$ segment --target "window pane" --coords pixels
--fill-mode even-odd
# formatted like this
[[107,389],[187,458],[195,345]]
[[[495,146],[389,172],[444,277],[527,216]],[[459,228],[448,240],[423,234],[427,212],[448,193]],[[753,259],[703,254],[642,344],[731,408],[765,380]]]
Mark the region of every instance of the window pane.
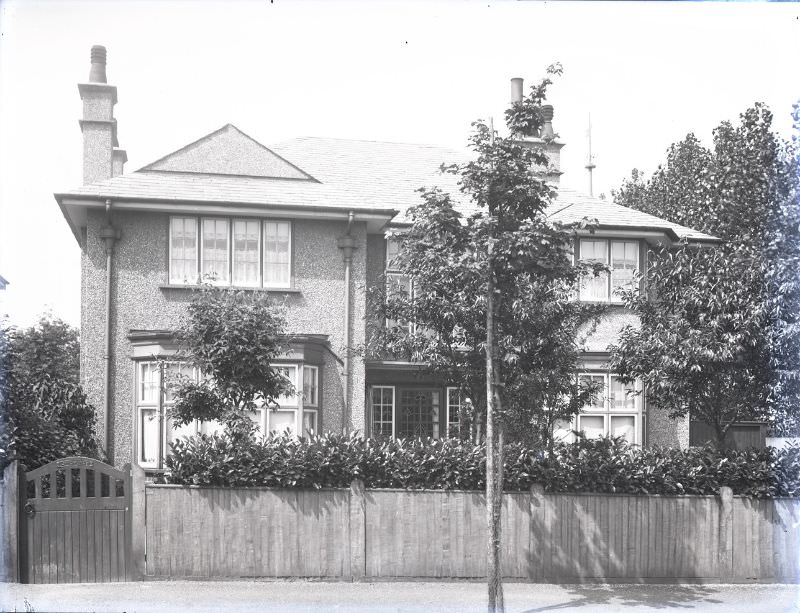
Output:
[[605,386],[605,375],[597,374],[581,374],[579,377],[579,381],[584,384],[594,383],[597,388],[597,391],[593,401],[584,406],[586,409],[593,410],[603,410],[605,407],[605,397],[606,393]]
[[289,287],[290,281],[291,226],[289,222],[276,222],[266,221],[264,225],[264,285],[275,287]]
[[229,282],[228,265],[228,221],[224,219],[202,219],[202,272],[204,280],[210,281],[217,284],[225,284]]
[[[294,387],[295,391],[298,392],[297,379],[297,365],[273,365],[272,370],[284,376]],[[286,406],[297,406],[297,398],[296,394],[285,394],[276,399],[276,401],[281,407]]]
[[256,436],[263,436],[264,430],[264,409],[259,409],[249,413],[250,418],[254,423],[256,427]]
[[156,464],[158,460],[159,432],[159,421],[157,417],[157,409],[140,409],[140,424],[139,424],[141,440],[140,445],[140,463]]
[[318,370],[316,367],[304,366],[303,375],[303,400],[304,404],[312,406],[317,406],[318,400]]
[[[608,273],[603,273],[597,276],[588,276],[583,279],[581,283],[580,294],[581,299],[586,300],[597,300],[602,301],[608,299]],[[605,240],[580,240],[580,259],[587,262],[593,262],[608,265],[608,242]]]
[[386,269],[393,269],[393,261],[397,255],[399,251],[399,243],[398,239],[389,237],[386,240]]
[[283,410],[271,411],[268,411],[268,429],[271,434],[282,434],[288,429],[291,434],[295,434],[295,411],[287,411]]
[[190,437],[197,433],[197,422],[195,421],[185,425],[179,426],[175,426],[173,421],[169,419],[170,435],[170,441],[173,441],[180,437]]
[[612,268],[612,293],[616,294],[620,290],[625,290],[630,289],[633,281],[633,277],[638,267],[639,253],[639,244],[635,241],[613,241],[611,245],[612,257],[611,270]]
[[159,371],[158,364],[154,362],[149,362],[140,364],[140,377],[139,394],[138,403],[157,404],[159,391]]
[[224,433],[225,429],[224,424],[216,420],[212,420],[208,421],[203,421],[199,423],[199,431],[204,434],[209,435],[218,434],[220,435]]
[[372,390],[372,408],[373,412],[372,427],[372,432],[374,436],[392,436],[393,432],[393,408],[394,400],[393,389],[390,387],[374,387]]
[[619,378],[612,376],[611,381],[610,406],[611,410],[621,410],[629,412],[636,410],[636,396],[632,393],[635,389],[633,385],[626,385],[621,382]]
[[458,388],[447,388],[448,429],[447,434],[452,437],[459,437],[461,399]]
[[[412,295],[412,282],[409,276],[398,274],[386,274],[386,294],[387,298],[399,298],[410,299]],[[410,327],[410,322],[400,322],[395,320],[387,319],[386,326],[390,328],[397,326]]]
[[170,271],[169,275],[170,283],[195,283],[197,279],[197,226],[195,218],[185,218],[173,217],[170,222]]
[[625,438],[629,443],[636,443],[635,434],[635,416],[617,416],[615,415],[610,417],[610,434],[617,437],[621,436]]
[[193,379],[193,368],[185,363],[171,362],[164,365],[164,391],[165,393],[164,402],[170,404],[174,402],[174,395],[178,386],[183,382],[184,378]]
[[236,220],[233,224],[233,284],[250,287],[259,285],[259,233],[260,223],[256,220]]
[[303,431],[302,435],[307,436],[316,434],[317,428],[317,411],[304,411],[303,418]]
[[572,425],[570,421],[564,420],[557,420],[554,425],[553,432],[553,440],[556,442],[560,442],[567,443],[572,442]]
[[581,415],[579,418],[579,430],[583,431],[588,438],[599,438],[603,437],[605,433],[604,428],[604,417],[600,415],[595,416],[593,415]]

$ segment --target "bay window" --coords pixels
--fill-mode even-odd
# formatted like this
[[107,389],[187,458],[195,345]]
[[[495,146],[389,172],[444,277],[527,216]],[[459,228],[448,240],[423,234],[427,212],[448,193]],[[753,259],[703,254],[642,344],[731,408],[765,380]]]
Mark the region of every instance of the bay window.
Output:
[[602,264],[610,269],[595,276],[587,275],[580,284],[580,299],[585,301],[620,302],[621,298],[620,292],[631,288],[634,281],[634,277],[639,267],[639,241],[633,240],[613,240],[592,238],[579,240],[579,259],[585,262]]
[[208,281],[216,285],[242,287],[289,288],[291,284],[292,223],[288,221],[207,217],[176,217],[170,217],[169,256],[169,283],[179,285]]
[[[144,468],[161,469],[169,452],[169,444],[179,438],[200,433],[208,435],[224,433],[224,424],[217,421],[194,421],[188,424],[176,427],[170,417],[170,410],[175,401],[174,391],[182,379],[199,380],[200,376],[197,370],[186,364],[178,361],[148,361],[136,362],[136,383],[135,418],[137,434],[136,461]],[[259,433],[281,434],[287,430],[293,435],[300,429],[304,435],[317,433],[320,401],[319,368],[298,363],[272,365],[273,369],[283,375],[295,388],[295,393],[282,395],[276,402],[280,405],[274,409],[261,404],[251,415]],[[302,394],[298,390],[298,376],[302,372]]]

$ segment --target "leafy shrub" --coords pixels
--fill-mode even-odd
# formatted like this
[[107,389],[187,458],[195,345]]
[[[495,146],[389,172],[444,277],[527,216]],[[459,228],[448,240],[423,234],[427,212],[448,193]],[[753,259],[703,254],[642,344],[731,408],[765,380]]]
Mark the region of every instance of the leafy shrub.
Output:
[[[239,487],[258,486],[311,488],[348,487],[353,479],[360,478],[369,488],[444,489],[480,490],[485,487],[485,449],[483,445],[457,440],[382,440],[334,435],[297,439],[287,436],[248,441],[234,440],[224,435],[198,435],[175,441],[167,461],[169,483],[190,485]],[[665,448],[638,449],[620,439],[606,438],[556,446],[552,455],[517,444],[507,445],[505,452],[505,491],[526,491],[533,483],[541,483],[549,492],[582,492],[648,494],[717,494],[721,486],[731,487],[734,493],[756,497],[800,496],[800,448],[733,451],[707,447],[684,450]]]
[[19,460],[25,469],[30,470],[56,459],[72,455],[103,456],[96,439],[96,422],[95,411],[78,382],[78,348],[77,331],[63,322],[44,317],[36,326],[26,329],[0,328],[0,442],[0,471],[14,460]]

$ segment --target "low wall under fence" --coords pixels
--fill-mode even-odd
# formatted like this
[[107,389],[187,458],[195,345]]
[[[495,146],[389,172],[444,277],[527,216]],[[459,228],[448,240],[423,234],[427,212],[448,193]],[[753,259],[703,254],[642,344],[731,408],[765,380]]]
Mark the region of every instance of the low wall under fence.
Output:
[[[479,578],[485,576],[486,541],[485,498],[482,492],[425,490],[367,490],[357,481],[348,489],[288,490],[261,488],[216,488],[148,484],[144,489],[146,500],[146,578],[314,577],[340,579],[379,578]],[[533,581],[667,581],[671,580],[734,581],[796,581],[800,575],[800,501],[793,499],[759,500],[735,496],[725,487],[719,496],[679,496],[583,494],[546,494],[536,485],[528,492],[504,494],[503,506],[503,571],[506,578]]]

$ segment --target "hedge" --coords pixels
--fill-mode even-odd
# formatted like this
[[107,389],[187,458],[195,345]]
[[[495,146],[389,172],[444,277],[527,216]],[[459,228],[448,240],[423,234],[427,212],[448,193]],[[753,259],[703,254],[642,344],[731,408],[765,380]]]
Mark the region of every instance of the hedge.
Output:
[[[234,441],[224,435],[198,435],[173,442],[165,481],[174,484],[235,487],[266,486],[285,488],[347,487],[357,477],[369,488],[442,489],[479,490],[484,489],[485,451],[484,445],[454,440],[380,440],[334,435],[297,439],[285,436],[260,440]],[[760,498],[800,496],[800,449],[718,450],[708,447],[686,449],[658,448],[642,449],[630,446],[621,439],[580,440],[570,445],[557,445],[551,454],[514,443],[506,446],[504,490],[525,491],[534,483],[542,483],[548,492],[579,492],[649,494],[717,494],[721,486],[728,486],[737,494]]]

